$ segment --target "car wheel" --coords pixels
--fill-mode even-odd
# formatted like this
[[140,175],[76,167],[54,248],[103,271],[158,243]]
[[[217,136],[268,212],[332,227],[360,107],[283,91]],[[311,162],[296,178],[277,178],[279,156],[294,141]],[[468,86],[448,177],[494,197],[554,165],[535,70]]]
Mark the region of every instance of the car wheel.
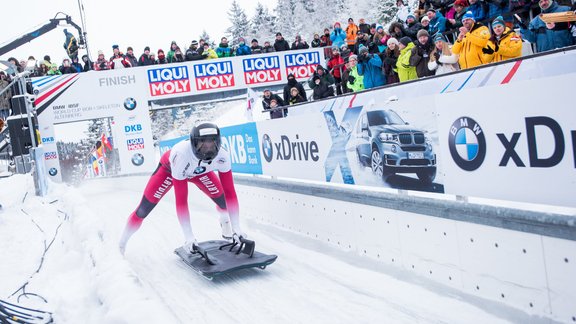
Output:
[[436,170],[427,170],[425,171],[421,171],[417,173],[418,178],[423,182],[427,184],[431,184],[434,180],[436,175]]
[[384,176],[383,175],[383,170],[382,157],[380,153],[377,149],[372,150],[371,159],[371,167],[372,171],[378,175],[380,177]]

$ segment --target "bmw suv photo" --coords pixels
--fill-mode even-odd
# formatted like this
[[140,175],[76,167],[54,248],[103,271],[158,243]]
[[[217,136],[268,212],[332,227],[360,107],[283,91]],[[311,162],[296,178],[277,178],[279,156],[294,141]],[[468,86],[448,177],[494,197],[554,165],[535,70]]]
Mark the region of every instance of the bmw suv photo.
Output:
[[392,110],[363,111],[356,124],[353,136],[356,141],[355,153],[361,166],[370,166],[373,172],[385,181],[389,176],[399,173],[414,173],[422,182],[432,183],[436,176],[436,157],[430,140],[426,135],[425,131],[411,126]]

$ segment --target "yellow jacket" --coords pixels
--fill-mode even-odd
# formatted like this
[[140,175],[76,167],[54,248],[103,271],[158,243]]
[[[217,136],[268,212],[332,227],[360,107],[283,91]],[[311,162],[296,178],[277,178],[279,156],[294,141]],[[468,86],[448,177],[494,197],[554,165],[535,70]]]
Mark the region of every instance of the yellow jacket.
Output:
[[482,48],[486,47],[487,44],[490,37],[490,32],[488,28],[476,22],[471,31],[466,34],[463,40],[457,40],[452,47],[452,52],[459,55],[459,64],[461,69],[472,68],[484,64]]
[[[492,54],[485,54],[483,59],[485,63],[496,62],[502,61],[513,58],[520,57],[522,50],[522,41],[521,37],[512,30],[511,31],[507,26],[500,39],[495,41],[499,44],[498,52],[497,50]],[[495,50],[496,46],[495,42],[491,40],[487,43],[489,47]]]

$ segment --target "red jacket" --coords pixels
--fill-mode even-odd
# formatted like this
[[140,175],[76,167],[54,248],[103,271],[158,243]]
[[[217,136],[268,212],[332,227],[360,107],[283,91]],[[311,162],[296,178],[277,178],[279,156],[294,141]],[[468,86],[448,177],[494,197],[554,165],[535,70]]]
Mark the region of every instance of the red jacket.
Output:
[[331,72],[333,76],[337,78],[341,78],[341,71],[344,71],[345,67],[344,65],[344,61],[340,55],[336,55],[338,56],[334,56],[328,61],[327,66],[328,68]]

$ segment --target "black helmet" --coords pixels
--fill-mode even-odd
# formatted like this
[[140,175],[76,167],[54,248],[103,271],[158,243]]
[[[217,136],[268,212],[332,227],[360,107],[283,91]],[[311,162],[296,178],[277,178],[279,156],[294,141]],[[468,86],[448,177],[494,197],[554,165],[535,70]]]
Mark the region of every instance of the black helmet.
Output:
[[220,130],[215,124],[209,123],[203,123],[193,127],[190,136],[190,140],[193,153],[200,160],[212,161],[216,157],[220,149],[221,143]]

